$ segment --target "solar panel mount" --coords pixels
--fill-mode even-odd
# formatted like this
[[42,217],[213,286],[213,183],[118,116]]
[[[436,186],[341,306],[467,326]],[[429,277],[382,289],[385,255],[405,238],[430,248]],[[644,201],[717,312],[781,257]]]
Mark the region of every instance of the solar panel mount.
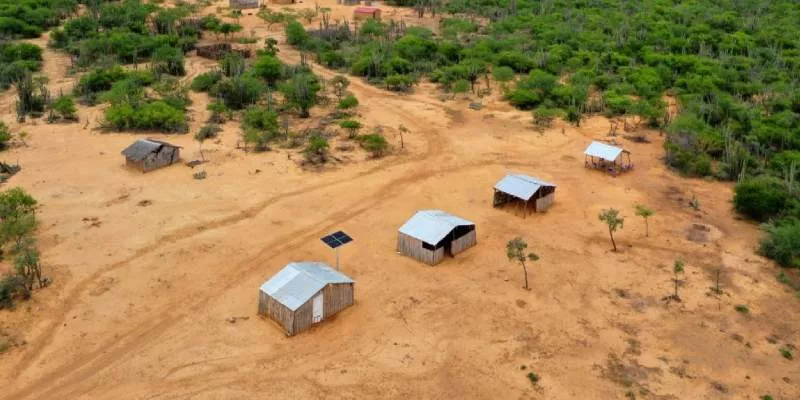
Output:
[[338,231],[334,233],[323,237],[322,236],[321,240],[332,249],[335,249],[354,240],[351,237],[342,231]]

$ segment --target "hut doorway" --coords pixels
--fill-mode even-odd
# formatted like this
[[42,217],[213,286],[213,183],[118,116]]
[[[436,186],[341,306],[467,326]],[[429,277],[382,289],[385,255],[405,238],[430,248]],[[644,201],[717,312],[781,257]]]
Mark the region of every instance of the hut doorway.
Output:
[[323,295],[321,291],[317,296],[313,298],[312,311],[312,323],[318,323],[322,320],[323,314],[324,305],[323,301]]

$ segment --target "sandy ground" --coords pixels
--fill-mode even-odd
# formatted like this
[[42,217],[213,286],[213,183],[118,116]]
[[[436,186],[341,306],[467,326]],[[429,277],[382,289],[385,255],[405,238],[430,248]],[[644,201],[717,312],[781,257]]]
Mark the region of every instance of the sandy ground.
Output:
[[[633,153],[635,171],[616,178],[583,168],[582,151],[591,140],[603,137],[610,127],[605,118],[591,117],[578,128],[558,122],[543,134],[531,129],[530,116],[491,99],[480,112],[468,109],[468,100],[441,102],[427,84],[411,95],[390,94],[353,78],[350,88],[362,104],[358,112],[368,127],[385,126],[395,152],[375,161],[356,151],[319,173],[299,168],[295,149],[250,155],[234,148],[239,137],[235,122],[227,124],[219,143],[206,143],[207,180],[192,180],[192,170],[181,164],[144,175],[125,168],[119,152],[137,136],[96,131],[99,109],[80,108],[81,123],[48,125],[41,121],[17,125],[13,113],[13,89],[0,97],[3,121],[29,132],[28,146],[4,152],[1,159],[20,162],[24,169],[7,184],[26,188],[41,202],[39,235],[47,272],[55,283],[13,311],[0,311],[0,327],[24,343],[0,355],[1,399],[232,399],[262,398],[599,399],[626,398],[626,393],[646,399],[754,399],[769,393],[776,399],[800,399],[800,365],[782,357],[778,348],[798,343],[800,301],[775,279],[777,267],[754,253],[759,227],[737,219],[731,209],[730,184],[684,179],[664,169],[661,137],[650,131],[651,144],[624,143]],[[342,228],[356,239],[342,250],[342,270],[356,280],[356,305],[310,331],[288,339],[274,325],[256,316],[258,286],[291,260],[334,261],[334,254],[317,238]],[[433,268],[394,253],[397,229],[416,209],[440,208],[477,222],[478,246]],[[491,207],[492,185],[508,171],[524,172],[558,184],[556,204],[549,212],[526,217]],[[505,243],[520,234],[542,258],[530,266],[531,291],[522,290],[522,269],[505,258]],[[618,207],[627,219],[617,236],[620,252],[611,252],[607,232],[596,216],[606,207]],[[684,303],[665,305],[661,299],[672,292],[671,265],[677,257],[686,260],[686,281],[681,290]],[[44,71],[55,84],[71,87],[62,56],[46,51]],[[647,204],[656,211],[646,238],[643,221],[633,215],[635,203]],[[193,131],[206,119],[206,95],[194,95]],[[185,160],[199,156],[190,134],[168,139],[184,146]],[[241,23],[262,37],[267,31],[256,17],[244,16]],[[191,57],[188,65],[191,75],[209,69],[214,63]],[[723,296],[710,295],[715,270],[721,269]],[[687,240],[695,223],[709,227],[700,241]],[[402,151],[394,128],[401,124],[409,128]],[[298,54],[282,45],[280,56],[289,62],[298,61]],[[701,201],[700,212],[687,207],[693,194]],[[535,386],[525,376],[533,370],[542,379]],[[749,316],[735,312],[736,304],[747,304]],[[329,78],[333,73],[316,67],[317,72]],[[229,317],[249,317],[230,324]]]

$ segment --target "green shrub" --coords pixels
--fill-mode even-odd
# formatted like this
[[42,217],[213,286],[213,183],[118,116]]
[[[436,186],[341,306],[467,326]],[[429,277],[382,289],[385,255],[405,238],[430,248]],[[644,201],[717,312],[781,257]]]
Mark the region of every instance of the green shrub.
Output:
[[340,127],[349,131],[349,138],[355,138],[358,130],[363,126],[359,121],[351,120],[345,120],[338,123]]
[[393,74],[385,78],[384,82],[390,90],[395,91],[402,91],[400,92],[408,91],[413,85],[416,81],[414,78],[408,75],[397,74]]
[[222,130],[221,126],[217,124],[206,124],[198,131],[197,138],[202,138],[203,140],[211,138],[215,138]]
[[109,127],[119,131],[134,130],[153,130],[171,133],[185,133],[188,128],[184,111],[177,109],[163,101],[154,101],[138,105],[133,105],[129,103],[122,103],[113,105],[106,110],[105,117]]
[[4,150],[8,147],[8,143],[12,137],[10,130],[4,121],[0,121],[0,150]]
[[338,109],[343,110],[348,110],[356,107],[360,104],[359,103],[357,99],[354,95],[347,95],[338,102],[337,107]]
[[749,309],[746,305],[740,304],[734,307],[736,311],[743,314],[747,314],[749,313]]
[[225,105],[232,110],[238,110],[243,109],[252,104],[257,103],[266,89],[264,85],[259,79],[246,76],[224,79],[214,86],[211,92],[212,96],[222,99]]
[[77,108],[72,97],[61,95],[53,101],[51,107],[53,111],[57,113],[59,117],[65,120],[74,121],[78,121],[77,112]]
[[528,378],[532,384],[536,384],[539,382],[540,378],[537,374],[533,372],[529,372],[527,375]]
[[781,354],[784,358],[788,360],[792,360],[793,358],[793,354],[791,350],[787,348],[780,348],[779,350]]
[[279,59],[275,55],[264,54],[257,59],[253,64],[252,69],[252,75],[260,78],[267,82],[269,85],[273,85],[281,78],[283,66]]
[[758,221],[763,221],[781,214],[786,207],[790,198],[790,195],[783,182],[775,178],[767,176],[759,176],[759,177],[748,179],[736,185],[733,203],[736,210],[740,213]]
[[784,219],[765,225],[766,237],[760,242],[760,252],[764,255],[774,260],[783,266],[800,268],[800,221],[793,219]]
[[387,140],[382,135],[378,134],[370,134],[368,135],[364,135],[359,138],[362,147],[366,150],[371,153],[374,158],[380,158],[387,152],[389,148],[389,144]]
[[212,71],[200,74],[193,79],[190,87],[193,91],[198,92],[209,92],[222,78],[222,74],[218,71]]
[[310,136],[308,144],[303,152],[307,160],[317,163],[318,162],[325,162],[327,159],[327,155],[329,147],[329,144],[326,138],[316,133]]

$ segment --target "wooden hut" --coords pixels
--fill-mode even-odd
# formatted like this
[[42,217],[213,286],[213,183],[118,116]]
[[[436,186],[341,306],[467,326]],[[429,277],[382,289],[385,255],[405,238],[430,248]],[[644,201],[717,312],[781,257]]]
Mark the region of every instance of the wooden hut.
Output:
[[230,43],[218,43],[214,44],[196,46],[197,55],[204,58],[218,60],[223,58],[227,54],[233,52],[240,54],[243,58],[249,58],[252,53],[250,49],[240,48],[234,48]]
[[585,156],[585,167],[590,168],[606,170],[614,175],[623,172],[631,170],[633,167],[630,157],[630,152],[622,148],[614,146],[601,142],[593,141],[584,152]]
[[180,158],[180,146],[173,145],[166,142],[147,138],[149,139],[139,139],[120,153],[126,157],[126,164],[143,172],[147,172],[173,164],[178,162]]
[[336,314],[354,303],[354,281],[326,264],[319,262],[294,262],[287,265],[279,272],[260,287],[259,295],[258,314],[266,317],[276,322],[285,332],[288,337],[306,330]]
[[239,10],[260,8],[261,4],[261,0],[229,0],[229,5],[231,9],[235,9]]
[[353,20],[374,19],[379,20],[381,16],[381,10],[376,7],[358,7],[354,9]]
[[509,174],[495,184],[494,188],[493,207],[499,207],[508,204],[517,204],[523,211],[525,216],[529,211],[538,212],[544,212],[554,203],[556,185],[549,183],[527,175],[519,174]]
[[283,5],[294,4],[296,3],[296,0],[272,0],[270,1],[274,4],[279,4]]
[[407,221],[399,230],[397,242],[397,252],[408,256],[430,265],[438,264],[447,256],[452,257],[477,244],[475,223],[471,222],[439,210],[423,210],[418,212]]

